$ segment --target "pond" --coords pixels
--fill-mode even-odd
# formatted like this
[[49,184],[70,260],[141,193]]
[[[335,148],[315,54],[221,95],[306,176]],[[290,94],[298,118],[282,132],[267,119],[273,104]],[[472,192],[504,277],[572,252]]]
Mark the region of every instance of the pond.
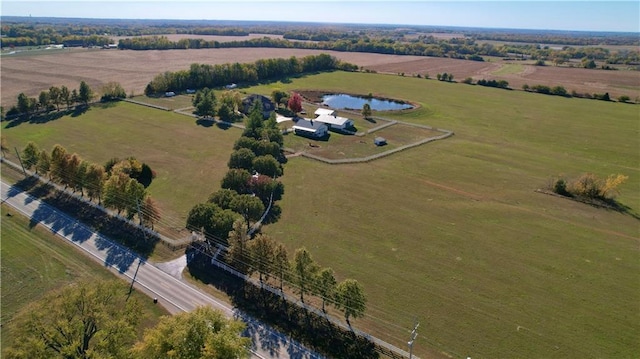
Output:
[[411,104],[396,101],[365,97],[355,96],[344,94],[329,94],[322,97],[323,101],[322,103],[334,109],[347,109],[360,110],[365,103],[369,103],[372,110],[377,111],[402,110],[413,108]]

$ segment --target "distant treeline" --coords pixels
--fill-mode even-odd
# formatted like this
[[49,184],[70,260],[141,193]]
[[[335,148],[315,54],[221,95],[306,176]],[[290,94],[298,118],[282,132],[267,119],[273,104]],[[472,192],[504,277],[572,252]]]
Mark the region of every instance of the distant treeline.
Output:
[[158,75],[145,87],[145,94],[149,95],[163,93],[167,91],[184,91],[188,89],[214,88],[234,83],[248,83],[305,73],[335,70],[356,71],[358,67],[352,64],[342,62],[327,54],[312,55],[301,58],[292,57],[288,59],[262,59],[252,63],[239,63],[215,65],[201,64],[194,64],[187,70],[172,72],[166,72]]
[[[637,34],[510,30],[488,29],[450,29],[414,26],[408,26],[401,28],[379,25],[334,24],[330,26],[307,23],[287,23],[219,22],[167,20],[130,20],[60,19],[39,22],[23,18],[21,22],[4,21],[2,27],[1,46],[34,46],[54,44],[64,44],[68,46],[100,46],[110,42],[110,36],[132,36],[119,42],[120,49],[149,50],[250,47],[295,48],[405,55],[444,57],[482,61],[484,56],[551,61],[558,65],[573,59],[588,59],[614,64],[640,65],[640,51],[632,49],[614,51],[598,46],[611,45],[640,46]],[[225,42],[209,41],[197,37],[205,35],[238,36],[238,41]],[[248,40],[242,37],[254,33],[282,35],[284,39],[268,37]],[[162,34],[192,34],[193,38],[171,41]],[[457,36],[452,38],[443,38],[437,33],[453,33]],[[508,42],[503,44],[486,43],[487,40]],[[548,44],[562,44],[562,48],[552,48]],[[207,26],[211,22],[219,25]]]
[[373,39],[365,38],[357,40],[313,41],[291,41],[284,39],[266,37],[226,42],[208,41],[201,39],[183,39],[176,41],[171,41],[165,36],[148,36],[131,38],[120,40],[118,47],[122,49],[141,50],[155,50],[252,47],[289,48],[328,50],[347,52],[361,52],[387,54],[444,57],[483,61],[482,56],[513,57],[523,56],[535,60],[548,60],[558,64],[574,59],[588,59],[604,61],[610,64],[640,64],[640,52],[627,50],[611,51],[605,48],[593,47],[580,48],[564,47],[561,51],[535,45],[510,45],[477,44],[471,39],[463,39],[439,40],[431,36],[420,37],[410,42],[402,42],[389,39]]

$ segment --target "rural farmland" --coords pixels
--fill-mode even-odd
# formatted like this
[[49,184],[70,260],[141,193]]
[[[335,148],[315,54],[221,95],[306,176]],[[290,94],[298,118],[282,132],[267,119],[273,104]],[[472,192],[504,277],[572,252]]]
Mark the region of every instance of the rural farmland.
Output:
[[[528,356],[542,357],[593,356],[631,356],[640,349],[635,337],[639,330],[638,245],[639,171],[637,110],[635,105],[527,93],[383,74],[332,72],[244,88],[247,93],[269,94],[275,87],[286,91],[308,89],[377,95],[419,103],[418,110],[375,115],[455,131],[455,136],[368,163],[332,166],[301,157],[290,158],[285,168],[281,219],[263,230],[284,243],[290,251],[305,245],[321,265],[332,266],[340,279],[350,277],[362,282],[370,302],[365,318],[353,321],[356,326],[401,347],[416,317],[422,322],[415,353],[422,357],[465,357],[470,354],[481,357]],[[194,118],[126,103],[95,107],[79,117],[66,116],[46,123],[24,123],[3,127],[3,134],[12,146],[22,147],[30,140],[38,142],[43,149],[58,143],[92,161],[103,162],[110,157],[132,155],[150,164],[159,174],[149,189],[164,211],[163,224],[180,228],[189,208],[218,188],[234,140],[240,135],[240,130],[200,126]],[[630,208],[628,213],[608,210],[537,192],[559,174],[574,177],[589,171],[604,177],[618,172],[630,178],[620,189],[619,202]]]
[[393,55],[298,49],[260,48],[248,48],[129,51],[73,48],[51,54],[25,55],[14,57],[3,53],[0,79],[3,85],[0,101],[7,108],[15,103],[17,95],[22,92],[29,96],[37,96],[39,92],[53,85],[74,88],[82,79],[97,90],[110,81],[118,81],[129,94],[141,95],[147,83],[156,75],[163,72],[188,69],[191,63],[219,64],[239,62],[247,63],[266,58],[288,58],[292,56],[300,57],[327,53],[339,59],[373,71],[384,73],[429,76],[434,79],[437,73],[445,72],[454,74],[456,82],[471,77],[475,79],[506,79],[512,88],[519,90],[524,83],[531,85],[540,84],[551,86],[563,85],[568,91],[595,93],[609,92],[613,98],[627,94],[632,100],[640,95],[640,71],[628,71],[585,70],[577,68],[525,65],[522,72],[505,75],[496,75],[500,68],[509,64],[497,61],[479,62],[455,59],[405,55]]

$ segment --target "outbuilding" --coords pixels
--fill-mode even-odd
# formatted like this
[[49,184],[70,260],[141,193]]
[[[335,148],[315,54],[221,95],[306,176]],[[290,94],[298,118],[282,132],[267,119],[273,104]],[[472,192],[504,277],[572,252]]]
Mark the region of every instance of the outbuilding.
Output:
[[329,128],[339,130],[345,130],[349,128],[353,127],[353,121],[350,119],[333,115],[323,114],[315,118],[314,121],[322,122],[322,123],[326,124]]
[[387,144],[387,142],[385,138],[381,137],[376,137],[374,140],[374,144],[377,146],[383,146]]
[[172,97],[176,96],[175,92],[171,91],[167,91],[166,93],[165,91],[165,97]]
[[317,138],[321,138],[325,137],[328,133],[328,127],[324,123],[312,120],[303,119],[299,119],[293,127],[295,134],[307,137]]

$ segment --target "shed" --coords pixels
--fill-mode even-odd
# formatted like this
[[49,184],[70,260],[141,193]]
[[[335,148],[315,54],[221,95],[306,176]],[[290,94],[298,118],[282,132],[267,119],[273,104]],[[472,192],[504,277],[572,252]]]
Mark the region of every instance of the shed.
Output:
[[328,127],[324,123],[316,121],[304,119],[299,119],[293,127],[295,134],[308,137],[319,138],[325,137],[328,133]]
[[377,146],[383,146],[387,144],[387,142],[385,138],[381,137],[376,137],[374,140],[374,144]]
[[165,91],[165,97],[171,97],[176,96],[175,92],[171,91],[167,91],[166,93]]

